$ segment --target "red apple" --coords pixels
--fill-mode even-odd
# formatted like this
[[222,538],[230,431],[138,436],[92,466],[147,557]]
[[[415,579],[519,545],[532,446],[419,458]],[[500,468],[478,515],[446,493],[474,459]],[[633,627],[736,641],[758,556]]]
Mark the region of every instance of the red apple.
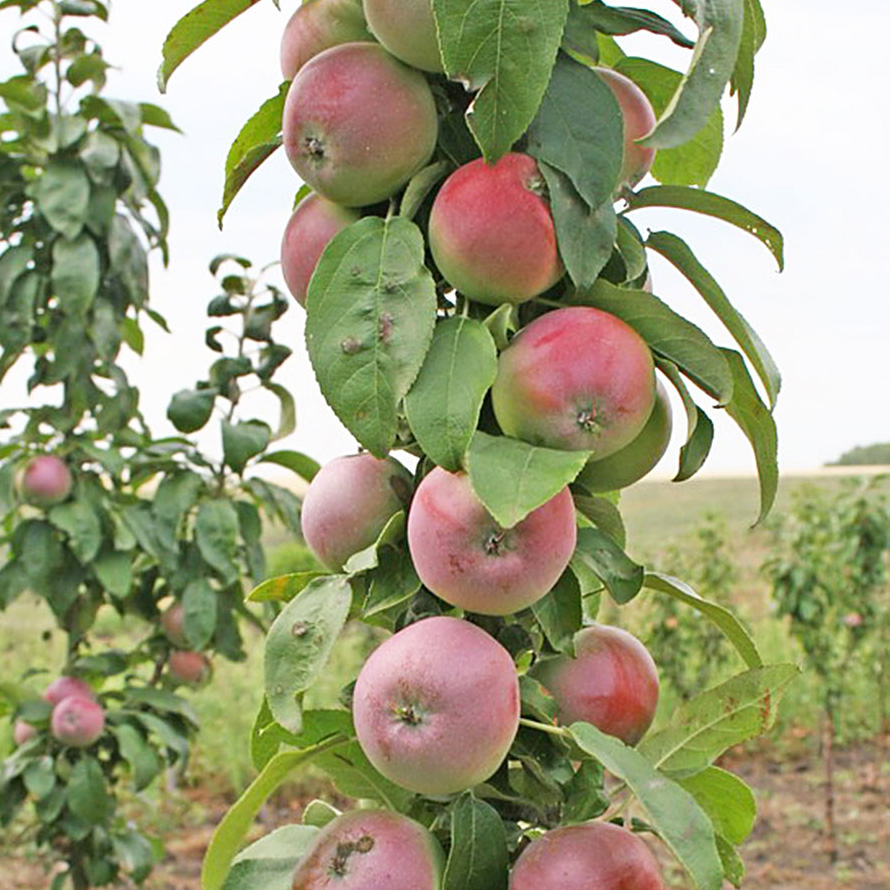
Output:
[[102,735],[105,725],[105,715],[102,706],[92,699],[74,695],[67,697],[54,706],[51,717],[51,733],[63,745],[81,748],[90,746]]
[[605,822],[588,822],[554,829],[533,841],[522,853],[514,865],[510,878],[509,890],[665,890],[658,863],[646,843],[637,835],[620,826]]
[[79,678],[63,675],[51,683],[44,693],[44,699],[54,705],[59,703],[66,698],[73,696],[95,700],[95,695],[91,686],[85,681]]
[[589,461],[575,481],[592,493],[618,490],[627,487],[643,478],[656,466],[664,454],[670,441],[672,429],[672,416],[669,396],[663,385],[658,381],[655,405],[649,418],[642,430],[629,444],[606,458]]
[[653,720],[658,701],[659,683],[657,668],[647,649],[635,636],[620,628],[598,624],[578,631],[574,639],[575,657],[561,656],[545,661],[536,670],[536,676],[551,693],[558,707],[558,721],[565,726],[580,721],[588,722],[607,734],[617,737],[629,745],[635,745],[643,736]]
[[188,685],[197,685],[204,681],[210,672],[210,662],[203,653],[189,650],[177,650],[170,654],[168,662],[170,675],[178,682]]
[[15,721],[13,728],[13,741],[16,746],[21,746],[31,739],[37,736],[38,730],[32,725],[20,719]]
[[535,445],[566,450],[588,450],[599,460],[626,446],[641,432],[655,404],[654,357],[642,337],[617,317],[593,307],[576,306],[558,309],[539,317],[521,330],[499,357],[497,377],[491,391],[494,414],[504,433]]
[[544,196],[545,183],[533,158],[522,153],[509,153],[490,166],[480,158],[462,166],[449,176],[435,198],[429,220],[429,243],[436,263],[448,283],[470,299],[487,304],[521,303],[547,290],[562,277],[564,270],[557,248],[555,229],[548,202]]
[[308,547],[323,564],[333,571],[339,571],[351,555],[373,544],[394,514],[406,508],[410,500],[413,483],[412,475],[393,458],[378,459],[368,452],[334,459],[322,467],[314,477],[303,499],[301,514],[302,533]]
[[382,643],[367,660],[360,673],[354,689],[353,714],[358,741],[370,761],[382,775],[406,789],[422,794],[439,795],[462,791],[488,779],[503,761],[517,732],[519,716],[519,687],[515,668],[509,652],[479,627],[457,618],[436,615],[411,624]]
[[554,585],[568,564],[576,543],[575,509],[567,487],[510,529],[501,528],[473,493],[468,476],[449,472],[437,466],[418,485],[409,513],[407,530],[410,552],[418,575],[426,587],[451,605],[486,615],[507,615],[527,607],[545,595]]
[[363,5],[365,17],[373,34],[390,53],[409,65],[429,72],[442,73],[444,68],[438,44],[436,23],[433,13],[431,0],[364,0]]
[[353,209],[340,206],[314,194],[308,196],[301,201],[289,219],[284,232],[281,248],[281,263],[283,276],[290,292],[301,306],[305,306],[309,282],[321,255],[332,238],[347,226],[359,218],[359,213]]
[[50,507],[65,500],[71,492],[73,484],[72,474],[64,461],[55,455],[49,454],[38,456],[30,460],[25,467],[19,481],[20,494],[27,503],[44,508]]
[[404,815],[389,810],[353,810],[339,816],[326,825],[314,838],[297,865],[292,881],[292,890],[384,890],[440,890],[443,855],[437,840],[425,827]]
[[624,128],[624,158],[618,182],[619,188],[624,185],[632,187],[641,181],[649,171],[654,161],[656,150],[640,145],[637,141],[650,133],[656,124],[656,115],[645,93],[629,78],[609,68],[597,67],[595,71],[611,90],[621,109]]
[[160,621],[162,630],[171,644],[178,648],[186,648],[188,644],[184,628],[184,618],[185,620],[184,608],[181,602],[176,602],[169,606],[161,615]]
[[294,77],[285,102],[282,125],[283,144],[291,164],[307,184],[330,201],[354,207],[377,203],[393,195],[428,162],[434,151],[438,132],[438,117],[433,95],[425,77],[387,53],[379,44],[354,41],[327,49],[307,62]]
[[361,0],[306,0],[294,12],[285,27],[282,37],[280,51],[281,70],[284,80],[291,80],[306,62],[324,50],[346,42],[371,41],[373,37],[366,26]]

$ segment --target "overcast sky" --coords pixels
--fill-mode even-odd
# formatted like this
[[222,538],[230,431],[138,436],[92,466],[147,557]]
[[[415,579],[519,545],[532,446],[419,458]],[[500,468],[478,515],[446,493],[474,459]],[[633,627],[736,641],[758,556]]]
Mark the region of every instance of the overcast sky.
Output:
[[[686,239],[770,347],[785,377],[777,411],[782,470],[813,469],[855,445],[890,440],[890,392],[887,369],[890,311],[883,263],[890,229],[885,216],[890,197],[883,156],[889,133],[884,65],[890,8],[885,0],[864,0],[846,9],[839,24],[836,4],[827,0],[763,0],[770,34],[757,60],[757,75],[749,114],[740,132],[731,136],[735,102],[727,103],[727,142],[721,166],[708,187],[744,204],[782,229],[786,244],[786,271],[780,276],[770,255],[756,240],[723,223],[679,211],[639,211],[633,220],[644,229],[669,228]],[[230,209],[223,232],[216,225],[226,151],[244,120],[277,89],[279,35],[296,2],[282,0],[280,13],[270,0],[262,1],[205,45],[173,75],[165,97],[157,93],[155,79],[164,35],[198,0],[154,0],[150,3],[115,1],[110,26],[99,35],[108,60],[122,69],[111,77],[108,95],[163,104],[185,134],[149,133],[164,153],[161,190],[172,212],[171,263],[166,271],[154,264],[151,303],[169,319],[173,335],[151,332],[144,361],[127,364],[142,389],[146,413],[157,433],[170,431],[163,414],[170,394],[204,376],[213,355],[203,347],[204,309],[215,291],[206,264],[218,252],[239,252],[261,265],[277,260],[281,234],[299,182],[280,151],[251,179]],[[356,446],[321,399],[302,345],[302,311],[295,305],[279,325],[296,353],[283,367],[280,380],[297,395],[298,429],[282,446],[302,450],[323,462]],[[732,345],[682,278],[655,258],[652,262],[656,292],[726,345]],[[715,446],[705,470],[714,473],[754,472],[754,462],[746,441],[730,422],[718,422]],[[683,66],[688,54],[674,53],[665,40],[624,41],[627,52],[658,53],[665,63]],[[675,4],[665,0],[644,5],[677,19]],[[0,35],[16,27],[16,13],[0,13]],[[256,415],[271,421],[275,404],[256,401]],[[678,441],[659,470],[672,473]],[[12,73],[7,53],[0,72]]]

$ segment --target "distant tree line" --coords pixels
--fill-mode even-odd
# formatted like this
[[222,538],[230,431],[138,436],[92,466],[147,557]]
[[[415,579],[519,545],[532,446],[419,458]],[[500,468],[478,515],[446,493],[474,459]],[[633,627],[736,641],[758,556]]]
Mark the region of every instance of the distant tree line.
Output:
[[844,453],[837,460],[826,464],[830,466],[871,465],[890,465],[890,441],[862,446],[857,446]]

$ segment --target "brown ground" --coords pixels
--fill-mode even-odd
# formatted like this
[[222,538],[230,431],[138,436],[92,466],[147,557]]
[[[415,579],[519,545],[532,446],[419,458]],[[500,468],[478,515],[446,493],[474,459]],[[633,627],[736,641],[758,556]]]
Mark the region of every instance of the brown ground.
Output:
[[[740,754],[724,764],[747,781],[755,791],[760,809],[757,825],[743,852],[749,873],[743,886],[752,890],[890,890],[890,762],[885,758],[890,746],[889,738],[883,755],[871,744],[838,751],[836,771],[836,818],[840,857],[833,867],[829,862],[822,833],[823,803],[823,773],[818,757],[810,750],[796,755],[786,751],[780,761],[773,750]],[[183,820],[191,825],[179,838],[171,831],[166,839],[167,857],[144,886],[149,890],[198,890],[201,859],[215,822],[226,808],[226,801],[208,798],[205,791],[197,789],[184,792],[179,803]],[[0,860],[0,890],[39,890],[47,885],[42,864],[31,859],[6,856]],[[266,811],[265,830],[298,818],[300,801],[283,799]],[[673,890],[687,887],[681,874],[666,861],[666,884]]]

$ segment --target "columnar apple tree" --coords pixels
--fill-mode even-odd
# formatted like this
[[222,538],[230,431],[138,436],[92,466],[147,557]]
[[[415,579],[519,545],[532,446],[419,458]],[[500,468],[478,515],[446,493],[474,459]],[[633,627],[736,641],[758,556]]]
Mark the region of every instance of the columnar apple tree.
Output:
[[[321,888],[335,875],[345,886],[512,890],[612,887],[619,872],[638,890],[664,886],[652,847],[669,849],[702,890],[741,883],[744,870],[738,851],[756,817],[752,794],[738,778],[713,765],[724,749],[768,729],[793,666],[765,665],[754,642],[729,610],[701,598],[684,582],[640,565],[627,554],[617,491],[650,470],[665,448],[671,408],[657,387],[673,387],[687,427],[676,481],[690,478],[707,459],[713,435],[709,404],[724,410],[750,439],[759,475],[762,519],[775,498],[777,369],[765,346],[688,244],[670,231],[642,233],[633,221],[642,208],[667,207],[712,217],[759,239],[782,266],[782,237],[774,227],[733,200],[705,189],[723,148],[723,93],[735,95],[740,124],[751,96],[755,55],[766,35],[760,0],[689,0],[678,23],[645,9],[555,0],[364,0],[310,0],[294,12],[283,39],[284,82],[241,130],[228,156],[220,220],[253,170],[282,145],[294,171],[295,208],[282,241],[282,270],[295,299],[305,307],[305,345],[323,395],[364,452],[322,467],[307,496],[302,529],[330,572],[286,575],[258,586],[250,599],[284,604],[265,644],[265,696],[250,741],[259,776],[220,824],[205,860],[204,887]],[[658,683],[656,667],[639,642],[595,623],[604,596],[625,607],[639,596],[671,597],[715,622],[739,653],[740,672],[715,688],[702,690],[651,732]],[[279,784],[309,762],[327,773],[341,793],[367,802],[361,816],[315,802],[304,819],[236,852],[260,806]],[[303,695],[323,671],[335,637],[349,618],[391,631],[344,693],[341,709],[304,710]],[[164,46],[161,86],[194,49],[253,2],[207,0],[174,25]],[[726,329],[721,345],[676,311],[648,269],[655,253],[682,272]],[[621,37],[645,30],[690,51],[685,73],[624,52]],[[409,491],[397,451],[417,459]]]
[[[3,20],[21,15],[12,45],[22,70],[0,86],[0,374],[4,395],[0,421],[0,610],[24,594],[41,598],[65,639],[62,661],[31,664],[25,678],[3,674],[0,714],[9,715],[16,749],[0,764],[0,825],[17,818],[34,820],[36,841],[67,866],[55,873],[54,887],[68,883],[77,889],[116,882],[123,872],[140,882],[160,852],[117,807],[121,786],[144,790],[169,766],[183,767],[197,726],[193,708],[175,687],[203,680],[211,652],[236,661],[245,657],[238,625],[246,610],[242,579],[264,579],[260,506],[298,531],[298,503],[290,492],[259,480],[245,481],[244,470],[263,457],[293,463],[266,451],[274,432],[264,421],[242,418],[241,380],[255,380],[281,398],[284,435],[292,428],[293,400],[271,378],[291,351],[272,338],[271,327],[289,305],[282,294],[265,286],[245,259],[219,258],[211,265],[223,292],[210,302],[207,345],[218,354],[205,380],[173,396],[168,417],[182,434],[207,425],[215,408],[221,409],[221,457],[207,456],[186,437],[154,438],[140,411],[139,394],[121,365],[121,351],[143,352],[145,319],[165,327],[164,319],[149,307],[148,250],[167,251],[167,211],[158,191],[159,152],[145,137],[146,127],[175,127],[160,106],[104,97],[108,61],[86,31],[109,11],[94,0],[9,0],[0,4]],[[96,629],[97,616],[122,615],[129,638],[110,647]],[[41,696],[33,675],[48,672],[58,676]]]

